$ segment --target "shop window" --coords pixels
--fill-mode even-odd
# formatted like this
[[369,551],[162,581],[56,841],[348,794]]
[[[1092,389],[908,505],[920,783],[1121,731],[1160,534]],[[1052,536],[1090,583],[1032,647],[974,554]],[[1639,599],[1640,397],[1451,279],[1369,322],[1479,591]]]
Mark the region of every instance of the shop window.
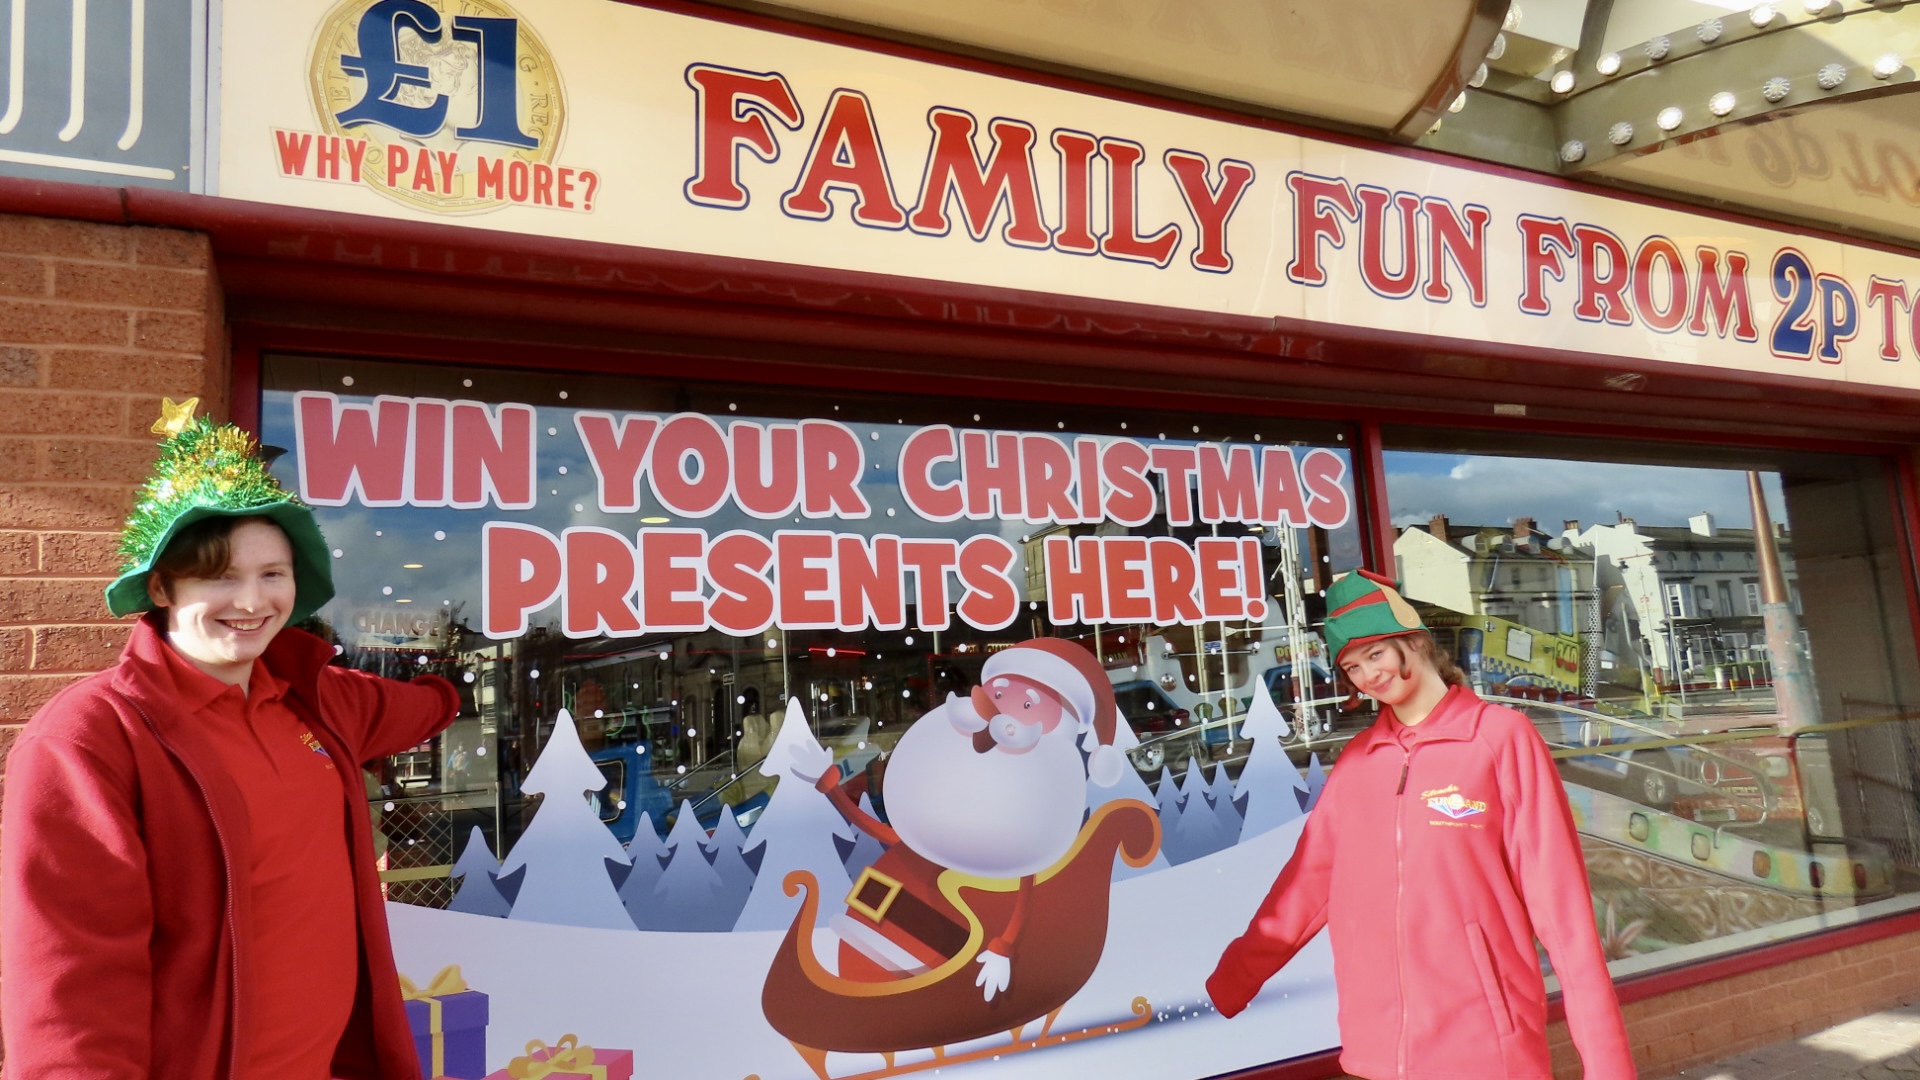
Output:
[[[1555,636],[1530,619],[1534,661],[1485,646],[1511,640],[1505,621],[1528,600],[1509,592],[1507,566],[1489,574],[1495,553],[1459,548],[1452,558],[1401,562],[1407,593],[1429,622],[1478,627],[1480,636],[1447,639],[1479,693],[1527,713],[1548,743],[1569,789],[1588,807],[1585,840],[1596,909],[1647,921],[1649,929],[1613,967],[1619,973],[1649,970],[1820,928],[1835,907],[1854,907],[1863,918],[1920,907],[1920,826],[1910,780],[1920,769],[1920,674],[1902,571],[1907,559],[1886,463],[1879,458],[1503,436],[1392,427],[1385,432],[1388,509],[1396,525],[1410,526],[1442,513],[1465,536],[1476,523],[1514,519],[1615,521],[1573,534],[1555,553],[1575,579],[1558,597],[1583,633]],[[1706,509],[1715,522],[1713,564],[1730,568],[1778,564],[1792,600],[1791,612],[1762,616],[1759,580],[1673,578],[1701,560],[1688,519]],[[1755,531],[1748,470],[1756,470],[1772,529]],[[1791,657],[1771,655],[1769,640],[1793,642]],[[1645,890],[1648,859],[1664,885]],[[1395,549],[1424,543],[1402,529]]]
[[[1347,741],[1373,714],[1343,711],[1319,631],[1329,581],[1362,561],[1350,429],[1328,422],[1051,405],[275,355],[263,360],[262,441],[288,449],[274,469],[312,503],[332,549],[338,595],[315,624],[353,668],[442,674],[474,689],[455,770],[440,766],[448,747],[425,747],[388,766],[388,783],[433,800],[453,838],[480,827],[493,853],[510,854],[536,816],[577,802],[523,790],[542,755],[574,735],[597,770],[590,808],[644,869],[685,813],[716,838],[750,828],[780,789],[796,738],[824,747],[848,792],[887,816],[886,768],[903,733],[928,714],[969,702],[991,657],[1030,638],[1061,638],[1082,648],[1113,691],[1121,718],[1124,792],[1158,808],[1171,867],[1303,812]],[[1248,762],[1265,755],[1261,795],[1234,789]],[[759,888],[738,850],[704,856]]]

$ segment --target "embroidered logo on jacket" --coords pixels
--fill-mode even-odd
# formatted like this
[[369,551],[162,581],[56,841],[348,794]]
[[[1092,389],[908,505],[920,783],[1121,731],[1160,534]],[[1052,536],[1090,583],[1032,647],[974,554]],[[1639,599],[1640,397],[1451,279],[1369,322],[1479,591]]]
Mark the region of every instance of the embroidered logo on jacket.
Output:
[[1487,802],[1469,799],[1462,795],[1457,787],[1451,785],[1445,788],[1421,792],[1429,808],[1456,820],[1477,815],[1486,812]]
[[302,744],[325,759],[328,768],[333,769],[333,765],[330,759],[330,754],[311,732],[302,730],[299,735]]

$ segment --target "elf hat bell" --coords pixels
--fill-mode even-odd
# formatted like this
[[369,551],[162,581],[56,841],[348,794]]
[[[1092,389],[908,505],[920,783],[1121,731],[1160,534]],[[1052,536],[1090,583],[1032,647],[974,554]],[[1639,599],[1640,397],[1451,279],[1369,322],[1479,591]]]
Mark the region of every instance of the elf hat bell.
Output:
[[301,622],[334,597],[329,548],[309,508],[281,486],[269,470],[257,442],[233,424],[217,425],[207,418],[188,419],[193,401],[177,407],[168,401],[165,416],[154,429],[170,433],[122,531],[119,550],[125,560],[118,576],[104,592],[109,612],[118,617],[154,609],[146,584],[156,563],[183,529],[211,517],[268,518],[286,534],[292,550],[296,597],[288,621]]
[[1417,612],[1400,594],[1392,579],[1364,569],[1360,569],[1336,578],[1327,591],[1328,614],[1323,630],[1329,652],[1337,664],[1340,654],[1350,646],[1384,638],[1421,632],[1426,629]]

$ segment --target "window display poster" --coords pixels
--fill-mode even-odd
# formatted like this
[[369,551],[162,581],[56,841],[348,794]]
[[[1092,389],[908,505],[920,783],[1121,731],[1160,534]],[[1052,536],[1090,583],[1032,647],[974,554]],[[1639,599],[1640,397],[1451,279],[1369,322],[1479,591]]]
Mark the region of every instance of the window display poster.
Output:
[[[262,435],[291,449],[277,466],[318,510],[342,572],[334,613],[440,608],[391,648],[465,667],[482,727],[494,723],[492,686],[541,677],[541,737],[518,784],[525,816],[497,862],[477,830],[452,868],[456,889],[449,909],[389,905],[427,1076],[534,1075],[539,1068],[733,1080],[909,1075],[1205,1077],[1336,1045],[1330,953],[1316,941],[1270,984],[1248,1017],[1230,1025],[1211,1010],[1202,983],[1289,855],[1325,774],[1288,757],[1289,722],[1266,691],[1277,658],[1318,654],[1300,612],[1301,533],[1353,532],[1354,500],[1347,450],[1297,443],[845,419],[622,410],[544,403],[302,390],[268,392]],[[762,678],[768,740],[749,753],[736,729],[728,768],[759,780],[757,801],[659,797],[626,839],[599,809],[626,805],[593,753],[618,725],[612,693],[528,668],[534,640],[567,671],[732,653],[716,694]],[[910,684],[885,711],[863,705],[856,754],[833,733],[831,696],[792,676],[788,644],[804,636],[812,661],[876,664],[880,640],[914,644],[932,658],[970,651],[978,676],[941,694]],[[1128,687],[1150,688],[1183,723],[1210,716],[1224,749],[1188,755],[1183,773],[1148,771]],[[1172,674],[1162,636],[1184,626],[1198,656],[1259,658],[1194,687]]]

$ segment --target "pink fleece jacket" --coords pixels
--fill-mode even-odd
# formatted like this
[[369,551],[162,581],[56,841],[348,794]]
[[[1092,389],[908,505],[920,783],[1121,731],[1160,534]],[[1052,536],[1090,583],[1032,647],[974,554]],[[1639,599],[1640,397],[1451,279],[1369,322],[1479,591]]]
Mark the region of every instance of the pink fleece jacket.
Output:
[[1243,935],[1228,945],[1206,987],[1218,1010],[1231,1018],[1323,925],[1331,929],[1344,1070],[1373,1080],[1550,1080],[1546,993],[1533,942],[1543,943],[1561,984],[1572,1036],[1589,1080],[1623,1080],[1637,1074],[1598,936],[1585,868],[1570,811],[1546,745],[1522,713],[1483,702],[1469,690],[1453,687],[1424,723],[1403,727],[1387,712],[1344,751],[1293,854]]

